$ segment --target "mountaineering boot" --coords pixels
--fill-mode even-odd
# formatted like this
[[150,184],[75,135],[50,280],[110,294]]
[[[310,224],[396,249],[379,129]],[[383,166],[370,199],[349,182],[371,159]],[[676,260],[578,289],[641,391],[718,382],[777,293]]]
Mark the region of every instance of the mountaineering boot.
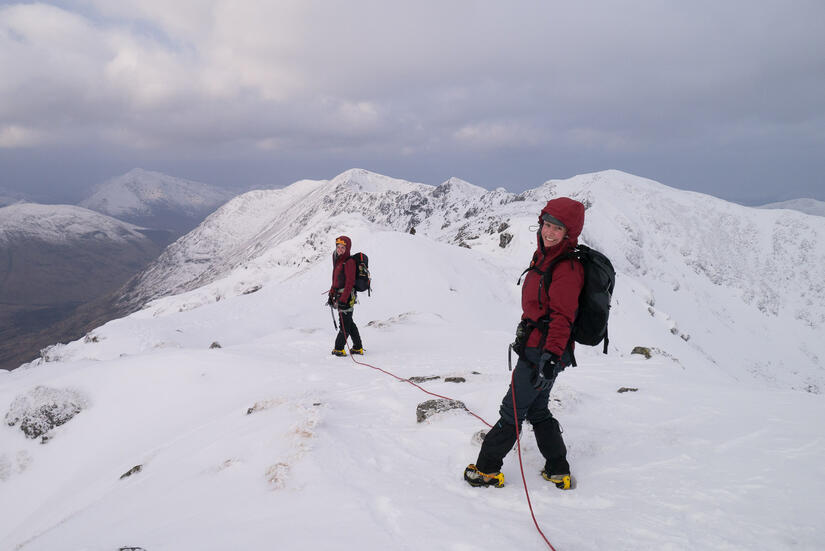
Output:
[[573,479],[569,473],[563,474],[548,474],[546,470],[542,470],[541,475],[544,479],[554,484],[558,488],[564,490],[568,490],[574,488]]
[[476,487],[487,486],[502,487],[504,484],[504,475],[500,472],[490,474],[479,471],[474,464],[470,464],[464,471],[464,479],[472,486]]
[[347,355],[345,349],[333,349],[331,353],[331,354],[336,356],[343,357]]
[[364,355],[364,349],[362,348],[353,348],[350,350],[351,354]]

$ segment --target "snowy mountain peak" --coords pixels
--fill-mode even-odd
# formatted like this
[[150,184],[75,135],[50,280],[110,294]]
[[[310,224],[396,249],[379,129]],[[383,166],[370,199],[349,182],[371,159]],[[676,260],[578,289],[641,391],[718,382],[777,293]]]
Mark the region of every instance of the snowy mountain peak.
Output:
[[417,189],[425,184],[418,184],[403,180],[394,178],[357,168],[353,168],[342,173],[330,180],[330,184],[334,187],[339,188],[344,188],[356,192],[379,193],[389,191],[404,193]]
[[159,211],[178,211],[191,216],[210,211],[231,197],[231,193],[209,185],[136,168],[99,186],[93,195],[80,203],[81,206],[119,218],[149,216]]
[[452,177],[435,188],[433,196],[440,196],[449,194],[462,195],[471,199],[476,199],[487,193],[488,190],[472,184],[456,177]]

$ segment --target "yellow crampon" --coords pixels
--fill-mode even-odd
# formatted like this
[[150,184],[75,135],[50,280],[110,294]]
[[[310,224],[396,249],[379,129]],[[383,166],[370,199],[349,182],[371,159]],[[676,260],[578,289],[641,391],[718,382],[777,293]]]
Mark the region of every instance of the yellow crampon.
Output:
[[470,464],[464,471],[464,479],[471,485],[476,487],[483,486],[487,486],[502,487],[504,484],[504,476],[501,472],[495,473],[484,473],[478,470],[474,464]]
[[552,475],[545,472],[547,471],[542,471],[541,474],[544,479],[556,485],[560,489],[566,490],[571,489],[572,484],[571,475],[569,474],[562,474]]

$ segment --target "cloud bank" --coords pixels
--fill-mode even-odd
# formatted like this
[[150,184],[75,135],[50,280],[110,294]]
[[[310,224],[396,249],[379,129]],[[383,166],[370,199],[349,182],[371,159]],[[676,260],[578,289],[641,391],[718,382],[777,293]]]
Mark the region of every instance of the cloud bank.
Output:
[[[0,161],[21,180],[38,171],[55,186],[82,179],[86,165],[179,169],[179,175],[244,183],[268,178],[325,177],[355,165],[434,184],[452,175],[489,187],[528,188],[548,178],[618,167],[674,185],[744,200],[791,187],[797,194],[824,197],[822,174],[825,169],[825,4],[816,1],[695,3],[663,2],[629,5],[607,0],[576,6],[518,0],[506,4],[474,1],[401,3],[361,0],[350,2],[290,1],[87,1],[0,5]],[[64,155],[74,160],[60,179],[45,176],[42,159],[52,158],[56,175]]]

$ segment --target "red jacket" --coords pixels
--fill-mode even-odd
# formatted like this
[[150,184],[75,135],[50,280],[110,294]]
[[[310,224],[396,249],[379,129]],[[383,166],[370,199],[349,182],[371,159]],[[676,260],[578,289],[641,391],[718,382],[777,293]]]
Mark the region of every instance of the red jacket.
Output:
[[356,269],[355,262],[346,262],[350,259],[351,245],[351,241],[349,237],[345,236],[339,236],[336,240],[342,240],[347,244],[344,253],[339,257],[335,251],[332,256],[333,263],[332,284],[329,292],[331,296],[335,296],[340,290],[337,300],[341,303],[348,303],[355,283]]
[[572,249],[578,244],[577,240],[583,228],[585,207],[582,203],[566,197],[549,200],[540,214],[546,213],[562,222],[567,229],[566,237],[561,243],[546,250],[541,237],[541,214],[539,220],[539,230],[537,234],[537,248],[530,266],[538,269],[528,271],[524,280],[522,291],[522,319],[538,320],[549,315],[549,325],[545,341],[541,343],[541,332],[537,330],[532,331],[525,346],[547,350],[561,357],[567,346],[578,307],[578,298],[584,282],[584,273],[581,263],[572,259],[559,262],[553,268],[552,279],[548,289],[543,288],[542,274],[554,258]]

